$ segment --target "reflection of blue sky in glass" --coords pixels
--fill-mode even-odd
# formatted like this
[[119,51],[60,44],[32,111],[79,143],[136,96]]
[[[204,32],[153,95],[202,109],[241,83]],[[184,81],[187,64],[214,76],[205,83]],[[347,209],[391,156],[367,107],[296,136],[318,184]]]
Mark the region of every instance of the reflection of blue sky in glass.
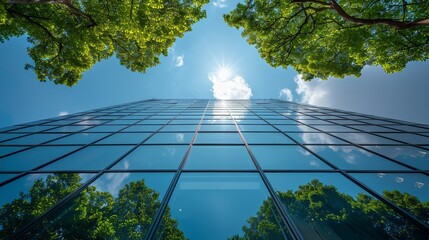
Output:
[[208,169],[212,170],[217,169],[225,169],[229,170],[244,169],[256,169],[246,149],[243,144],[243,146],[193,146],[186,162],[185,169]]
[[429,170],[429,151],[427,150],[409,146],[363,146],[366,148],[390,158],[392,158],[410,166],[423,170]]
[[247,224],[246,220],[251,216],[255,216],[263,202],[268,198],[269,194],[260,178],[257,174],[249,173],[238,174],[218,173],[190,174],[183,173],[180,178],[175,190],[169,203],[171,210],[171,216],[179,222],[179,229],[184,232],[185,238],[190,239],[226,239],[231,237],[236,234],[243,236],[242,231],[242,226]]
[[364,170],[409,170],[409,169],[386,159],[359,148],[352,146],[338,146],[332,145],[330,146],[309,146],[310,149],[323,158],[336,166],[341,169]]

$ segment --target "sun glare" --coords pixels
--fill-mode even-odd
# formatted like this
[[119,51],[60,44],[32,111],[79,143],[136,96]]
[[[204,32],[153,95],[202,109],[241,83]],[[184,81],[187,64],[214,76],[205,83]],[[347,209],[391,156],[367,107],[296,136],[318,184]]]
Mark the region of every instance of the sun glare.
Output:
[[218,77],[222,80],[227,80],[230,76],[231,78],[232,73],[232,69],[229,67],[225,66],[221,66],[218,71],[217,73]]

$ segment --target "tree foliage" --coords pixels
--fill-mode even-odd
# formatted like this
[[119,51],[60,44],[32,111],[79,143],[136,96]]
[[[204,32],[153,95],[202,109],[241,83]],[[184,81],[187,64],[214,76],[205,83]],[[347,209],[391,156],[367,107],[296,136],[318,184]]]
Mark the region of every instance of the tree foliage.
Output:
[[409,1],[395,0],[352,0],[348,1],[340,0],[246,0],[245,4],[238,4],[236,8],[224,17],[226,22],[231,26],[244,29],[242,34],[247,40],[249,44],[255,45],[263,59],[273,67],[286,67],[291,66],[302,75],[305,80],[316,78],[326,79],[331,76],[341,78],[347,75],[354,75],[359,76],[364,65],[381,65],[387,73],[392,73],[402,70],[408,62],[429,59],[429,0],[413,0]]
[[[143,239],[153,221],[153,217],[160,206],[159,193],[147,186],[143,180],[128,183],[121,189],[116,197],[108,192],[98,191],[95,186],[86,187],[74,200],[69,201],[49,217],[44,219],[27,233],[29,238],[44,239]],[[10,203],[4,204],[0,210],[0,222],[2,227],[0,231],[0,238],[6,238],[14,234],[32,219],[46,211],[51,206],[69,194],[80,185],[81,180],[78,174],[56,174],[48,176],[45,180],[41,179],[35,181],[28,194],[21,193],[19,197]],[[178,222],[171,218],[169,208],[167,208],[163,216],[164,235],[157,236],[157,239],[185,239],[184,234],[178,227]]]
[[[354,199],[349,195],[339,192],[333,185],[325,185],[317,180],[313,180],[307,184],[299,186],[297,191],[278,192],[281,201],[286,208],[289,214],[305,239],[401,239],[423,239],[428,236],[427,230],[422,229],[411,223],[406,219],[401,217],[392,209],[380,201],[368,195],[361,193]],[[252,216],[247,220],[248,224],[242,227],[244,237],[234,236],[230,240],[251,239],[281,239],[280,229],[273,216],[274,203],[270,197],[261,206],[256,216]],[[429,223],[429,202],[420,202],[417,197],[397,191],[385,191],[383,195],[387,199],[408,211],[424,222]],[[265,236],[278,236],[273,238]]]
[[161,54],[166,55],[177,37],[182,37],[184,33],[191,30],[191,25],[205,17],[205,11],[201,10],[208,0],[79,0],[41,0],[45,3],[30,3],[35,1],[13,0],[8,2],[0,0],[0,43],[11,38],[26,35],[29,43],[33,46],[28,48],[28,52],[35,65],[27,64],[25,69],[33,69],[40,81],[52,80],[56,83],[71,86],[77,83],[82,77],[82,73],[89,69],[97,62],[115,55],[125,67],[133,71],[145,72],[147,68],[157,65]]

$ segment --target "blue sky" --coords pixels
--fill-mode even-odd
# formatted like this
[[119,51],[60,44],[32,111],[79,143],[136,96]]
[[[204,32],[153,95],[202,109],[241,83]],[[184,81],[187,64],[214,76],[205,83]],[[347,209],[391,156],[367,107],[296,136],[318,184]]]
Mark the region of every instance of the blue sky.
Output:
[[429,62],[410,63],[403,72],[387,75],[378,67],[366,67],[359,79],[352,77],[323,81],[301,82],[296,72],[292,69],[272,68],[260,58],[257,50],[242,38],[239,30],[228,27],[221,16],[236,7],[231,1],[215,0],[206,5],[207,18],[193,25],[193,30],[177,40],[167,56],[161,59],[161,64],[148,70],[145,74],[132,72],[120,65],[118,60],[114,57],[98,63],[90,70],[85,73],[83,79],[73,88],[53,84],[49,82],[41,83],[37,81],[34,72],[24,70],[24,64],[32,62],[26,51],[27,43],[25,37],[15,38],[0,45],[0,127],[12,125],[55,116],[61,114],[78,112],[111,105],[152,98],[280,98],[322,106],[337,108],[422,123],[429,124],[429,112],[426,105],[429,101],[428,87]]

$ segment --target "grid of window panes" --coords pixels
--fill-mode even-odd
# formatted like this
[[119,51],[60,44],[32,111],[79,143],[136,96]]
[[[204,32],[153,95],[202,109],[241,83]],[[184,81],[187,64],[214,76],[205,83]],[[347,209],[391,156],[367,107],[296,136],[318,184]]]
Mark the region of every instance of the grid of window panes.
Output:
[[355,113],[276,100],[157,100],[153,99],[63,116],[0,129],[0,239],[89,239],[277,239],[429,239],[429,126]]

